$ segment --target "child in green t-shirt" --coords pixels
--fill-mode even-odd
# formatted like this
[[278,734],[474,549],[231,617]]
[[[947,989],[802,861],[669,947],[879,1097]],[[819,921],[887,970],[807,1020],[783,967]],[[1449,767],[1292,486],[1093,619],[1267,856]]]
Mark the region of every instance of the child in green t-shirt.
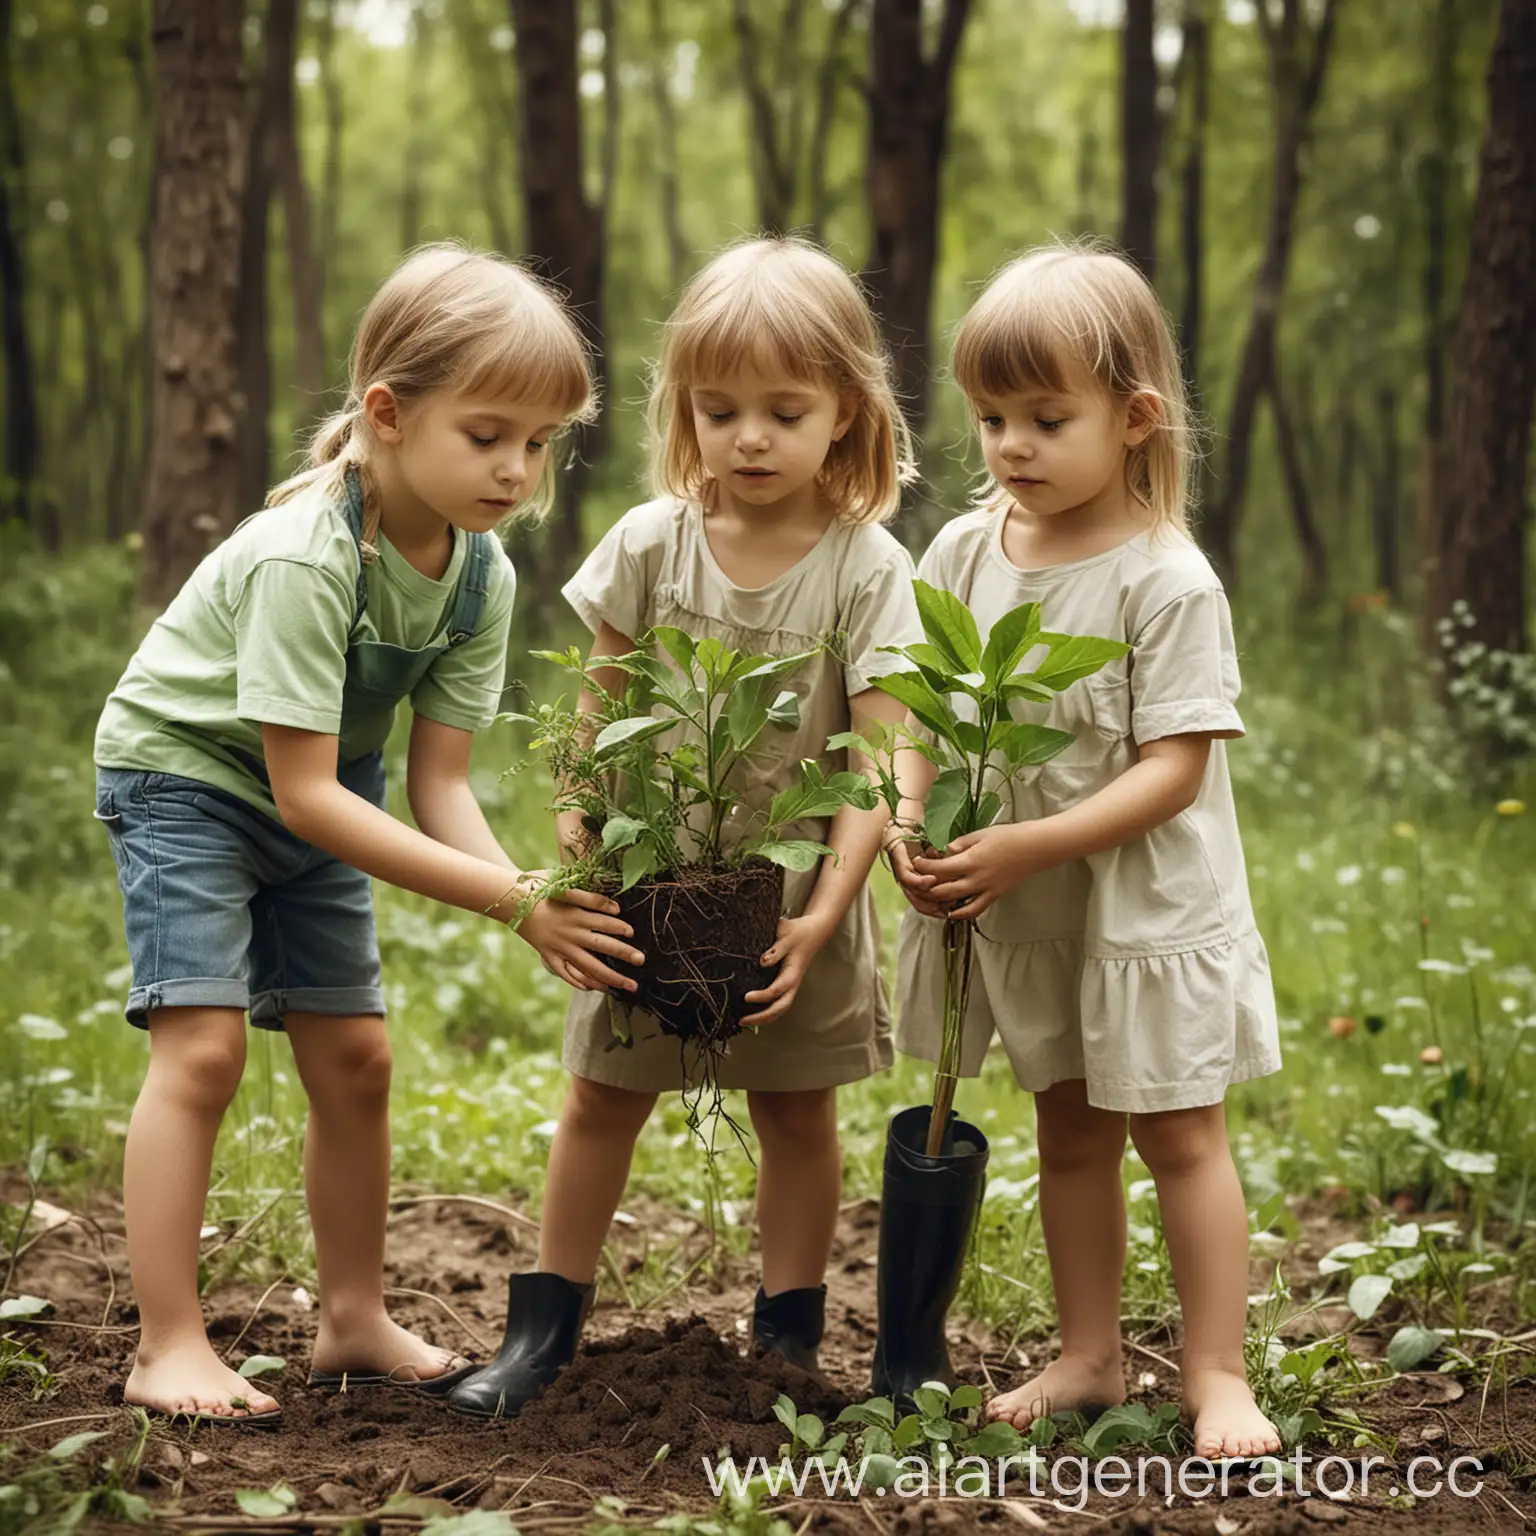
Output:
[[[126,1016],[150,1034],[150,1063],[126,1139],[124,1187],[128,1248],[142,1332],[125,1402],[225,1422],[275,1422],[278,1405],[218,1359],[204,1332],[197,1286],[198,1246],[216,1133],[245,1065],[244,1023],[286,1030],[309,1102],[305,1173],[319,1270],[320,1313],[311,1384],[379,1382],[445,1392],[468,1367],[391,1322],[384,1305],[382,1271],[389,1175],[389,1053],[369,876],[506,922],[537,875],[521,873],[498,845],[472,793],[467,772],[472,734],[496,716],[516,581],[493,529],[507,517],[549,506],[548,440],[594,408],[586,351],[576,327],[551,292],[516,264],[453,246],[419,250],[387,280],[364,314],[352,351],[348,402],[314,437],[310,464],[205,558],[149,632],[108,701],[96,733],[97,817],[107,827],[121,884],[133,975]],[[551,972],[577,989],[631,987],[601,957],[639,958],[613,901],[578,890],[536,906],[517,929]],[[406,791],[419,832],[385,813],[382,748],[401,698],[413,707]]]

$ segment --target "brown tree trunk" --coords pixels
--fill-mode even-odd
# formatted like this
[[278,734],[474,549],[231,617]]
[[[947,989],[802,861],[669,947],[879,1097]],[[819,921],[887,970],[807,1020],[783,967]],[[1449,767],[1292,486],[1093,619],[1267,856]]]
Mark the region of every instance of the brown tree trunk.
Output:
[[236,371],[235,298],[240,266],[239,191],[244,175],[241,7],[193,0],[154,0],[152,31],[158,83],[155,126],[156,202],[153,237],[153,426],[141,524],[144,540],[139,593],[145,602],[163,607],[204,554],[226,534],[237,518],[237,444],[243,411]]
[[334,273],[342,177],[343,86],[335,64],[336,0],[328,0],[317,23],[316,47],[325,126],[321,201],[316,261],[318,270],[317,285],[322,301],[321,316],[322,355],[329,355],[324,339],[324,298]]
[[[605,208],[584,192],[583,145],[577,62],[579,19],[576,0],[510,0],[519,76],[519,160],[523,190],[527,254],[544,273],[567,290],[571,307],[595,351],[600,382],[606,381],[603,299]],[[576,433],[560,486],[555,517],[540,563],[563,572],[576,557],[581,543],[580,510],[589,461],[600,448],[594,431]],[[604,48],[612,50],[615,40],[609,35]],[[608,101],[604,111],[615,111],[614,101]]]
[[1302,561],[1302,583],[1297,605],[1303,609],[1315,609],[1326,594],[1328,583],[1327,551],[1313,512],[1304,453],[1292,409],[1281,383],[1276,363],[1272,359],[1267,383],[1284,483]]
[[1389,384],[1378,388],[1376,402],[1381,459],[1374,483],[1372,518],[1375,578],[1377,590],[1387,592],[1395,603],[1401,596],[1400,518],[1401,472],[1397,422],[1398,400],[1395,388]]
[[[239,219],[239,278],[236,317],[240,389],[244,404],[244,422],[239,444],[238,501],[248,512],[260,506],[272,481],[272,449],[270,427],[272,385],[269,328],[269,225],[275,167],[271,144],[273,115],[293,74],[296,29],[282,27],[280,13],[275,33],[270,12],[264,30],[259,80],[246,105],[244,176]],[[272,11],[280,12],[284,0],[274,0]]]
[[426,121],[429,69],[435,31],[424,0],[416,0],[411,9],[410,44],[412,63],[406,110],[405,138],[401,179],[399,244],[402,251],[411,249],[421,240],[422,218],[422,180],[425,161],[431,149],[427,136]]
[[1205,143],[1209,116],[1210,28],[1207,14],[1208,0],[1185,0],[1181,57],[1185,93],[1190,102],[1181,170],[1180,243],[1183,271],[1183,289],[1179,318],[1179,337],[1186,379],[1193,399],[1199,400],[1199,390],[1204,292],[1203,267],[1203,220]]
[[294,416],[300,424],[319,410],[325,383],[324,345],[321,326],[321,281],[314,248],[309,197],[301,161],[294,84],[299,18],[298,0],[269,0],[265,47],[278,58],[289,61],[286,70],[267,73],[274,92],[268,105],[266,152],[272,156],[272,175],[282,196],[294,329],[294,360],[292,384],[301,397]]
[[0,0],[0,349],[5,369],[4,467],[0,467],[0,518],[30,521],[32,484],[38,463],[38,421],[35,377],[26,322],[26,272],[23,231],[24,227],[25,155],[18,110],[12,56],[12,0]]
[[1445,618],[1458,600],[1466,602],[1473,622],[1463,634],[1497,651],[1516,652],[1527,649],[1525,484],[1536,383],[1536,116],[1536,7],[1527,0],[1502,0],[1497,35],[1488,74],[1488,101],[1466,279],[1453,346],[1439,491],[1434,502],[1436,564],[1432,573],[1431,608],[1434,618]]
[[1285,0],[1279,21],[1270,12],[1271,0],[1258,0],[1256,11],[1269,53],[1275,124],[1271,203],[1262,256],[1255,282],[1247,331],[1238,363],[1225,430],[1228,447],[1219,494],[1212,503],[1205,524],[1207,549],[1225,581],[1236,583],[1239,526],[1247,488],[1253,430],[1258,407],[1270,371],[1303,177],[1302,161],[1323,83],[1340,0],[1324,0],[1322,14],[1314,32],[1304,20],[1302,0]]
[[1162,125],[1158,104],[1158,71],[1154,48],[1154,0],[1127,0],[1122,35],[1121,106],[1122,162],[1122,217],[1120,245],[1151,282],[1155,280],[1158,197],[1157,179]]
[[1418,554],[1422,569],[1433,556],[1434,504],[1437,495],[1436,474],[1444,428],[1447,325],[1446,300],[1447,233],[1452,167],[1457,147],[1457,108],[1458,0],[1437,0],[1429,50],[1431,141],[1420,167],[1420,190],[1424,221],[1424,255],[1421,279],[1425,389],[1418,494]]
[[683,283],[687,273],[690,249],[683,230],[680,207],[680,184],[677,123],[670,78],[673,48],[665,14],[665,0],[649,0],[649,17],[653,63],[652,71],[653,105],[657,123],[658,149],[657,165],[658,189],[667,244],[669,291],[675,292]]
[[894,359],[900,399],[913,430],[920,435],[928,416],[931,306],[937,253],[941,177],[947,136],[953,74],[972,0],[945,0],[937,42],[931,58],[924,46],[924,0],[874,0],[871,24],[871,61],[869,91],[868,186],[872,247],[863,273]]

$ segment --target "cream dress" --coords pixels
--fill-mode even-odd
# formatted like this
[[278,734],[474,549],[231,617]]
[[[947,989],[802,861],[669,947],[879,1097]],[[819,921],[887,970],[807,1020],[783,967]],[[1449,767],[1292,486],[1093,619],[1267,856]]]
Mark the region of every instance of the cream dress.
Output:
[[[941,531],[919,564],[920,577],[959,596],[973,612],[984,637],[1000,615],[1026,601],[1039,601],[1046,630],[1121,639],[1135,647],[1128,657],[1065,689],[1049,706],[1014,703],[1015,715],[1074,733],[1075,743],[1051,763],[1024,770],[1005,799],[1001,820],[1023,821],[1065,811],[1103,788],[1137,762],[1138,744],[1182,733],[1215,734],[1199,796],[1189,808],[1131,843],[1028,877],[980,918],[961,1073],[975,1076],[995,1031],[1022,1087],[1035,1093],[1065,1079],[1084,1078],[1090,1104],[1114,1111],[1152,1112],[1220,1102],[1229,1085],[1279,1070],[1278,1028],[1267,953],[1252,912],[1223,739],[1242,735],[1236,653],[1225,592],[1203,553],[1182,534],[1143,535],[1088,559],[1034,571],[1020,570],[1003,553],[1001,513],[959,516]],[[927,1060],[937,1059],[943,1014],[942,922],[906,910],[899,938],[899,1049]]]
[[[742,782],[744,804],[757,809],[797,780],[800,759],[815,758],[828,774],[848,767],[846,751],[826,752],[828,736],[851,729],[849,698],[869,688],[871,676],[897,669],[899,659],[880,653],[879,646],[911,644],[923,637],[912,590],[912,558],[893,536],[880,526],[834,522],[817,545],[790,569],[760,588],[737,587],[719,568],[704,533],[704,513],[694,504],[664,498],[633,508],[608,532],[562,592],[594,633],[602,622],[636,641],[650,626],[667,625],[756,654],[789,654],[808,649],[829,632],[846,632],[841,654],[823,653],[784,682],[799,695],[801,724],[794,732],[765,731]],[[862,1079],[888,1067],[892,1060],[890,1001],[881,974],[878,925],[867,882],[851,903],[840,925],[813,961],[789,1010],[780,1019],[733,1038],[718,1073],[721,1087],[786,1091],[822,1088]],[[574,993],[568,1009],[563,1057],[567,1070],[604,1084],[648,1092],[665,1091],[693,1083],[698,1061],[681,1059],[679,1043],[640,1010],[632,1015],[633,1048],[613,1046],[607,993]],[[784,912],[792,917],[805,911],[820,865],[804,872],[786,871]],[[794,823],[785,835],[826,841],[830,818]]]

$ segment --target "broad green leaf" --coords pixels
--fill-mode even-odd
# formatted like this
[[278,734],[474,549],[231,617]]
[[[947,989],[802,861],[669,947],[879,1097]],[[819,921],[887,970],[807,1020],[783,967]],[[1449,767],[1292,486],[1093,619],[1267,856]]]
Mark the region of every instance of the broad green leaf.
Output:
[[905,705],[912,715],[931,731],[960,747],[957,735],[958,720],[947,700],[939,694],[919,675],[907,670],[870,679],[873,685]]
[[695,655],[695,646],[692,637],[685,631],[675,627],[662,625],[652,627],[651,636],[659,642],[684,674],[688,674]]
[[895,1489],[903,1470],[899,1462],[890,1454],[868,1454],[864,1459],[862,1468],[863,1476],[861,1487],[877,1494],[889,1494]]
[[950,664],[947,669],[954,673],[976,672],[981,666],[981,645],[974,616],[954,594],[932,586],[920,579],[913,582],[919,613],[927,638],[945,657]]
[[1010,676],[1022,658],[1037,641],[1041,620],[1039,603],[1029,602],[1019,606],[1001,616],[992,627],[982,657],[981,667],[989,687],[996,689]]
[[1002,685],[999,693],[1005,702],[1020,698],[1036,703],[1050,703],[1054,697],[1053,690],[1036,683],[1026,674],[1020,673],[1011,678]]
[[981,1406],[983,1398],[980,1388],[970,1384],[964,1384],[954,1389],[949,1398],[949,1408],[952,1413]]
[[1392,1289],[1393,1283],[1391,1277],[1383,1274],[1368,1274],[1357,1277],[1350,1287],[1347,1299],[1349,1307],[1363,1322],[1373,1316]]
[[1042,764],[1056,757],[1073,743],[1074,737],[1068,732],[1028,722],[1010,722],[996,726],[993,733],[995,746],[1002,752],[1011,773],[1022,767]]
[[71,1459],[84,1447],[104,1437],[108,1431],[86,1431],[73,1434],[62,1439],[51,1447],[48,1454],[52,1460],[62,1461]]
[[761,680],[765,681],[781,679],[794,673],[820,654],[820,646],[807,651],[780,656],[747,658],[744,664],[745,669],[733,681]]
[[742,682],[736,685],[731,692],[725,713],[731,746],[738,753],[746,751],[768,723],[769,711],[762,685]]
[[778,695],[768,709],[768,722],[780,729],[797,729],[801,722],[800,697],[792,690],[783,690]]
[[236,1503],[244,1514],[259,1518],[277,1518],[285,1515],[294,1508],[297,1501],[294,1492],[284,1484],[278,1484],[267,1490],[239,1489],[235,1492]]
[[1387,1358],[1393,1369],[1400,1373],[1410,1371],[1437,1352],[1443,1342],[1443,1338],[1437,1331],[1416,1325],[1405,1325],[1397,1330],[1388,1345]]
[[600,761],[615,754],[619,749],[654,737],[674,726],[675,722],[664,717],[638,716],[615,721],[604,727],[594,742],[594,752]]
[[813,1414],[807,1413],[798,1415],[795,1425],[795,1433],[798,1439],[810,1449],[814,1449],[822,1444],[825,1434],[824,1426],[820,1418]]
[[1128,644],[1098,637],[1053,635],[1041,634],[1037,637],[1051,645],[1050,653],[1033,674],[1034,680],[1059,693],[1072,683],[1099,672],[1108,662],[1127,655],[1131,648]]
[[893,1444],[898,1451],[905,1452],[922,1437],[922,1423],[919,1416],[914,1413],[903,1417],[896,1426],[893,1435]]
[[[938,775],[929,791],[924,812],[924,825],[930,844],[942,852],[956,833],[956,824],[963,821],[970,802],[969,777],[963,769],[950,769]],[[968,830],[962,824],[960,831]]]
[[994,791],[986,791],[978,803],[975,814],[973,830],[978,830],[991,826],[995,819],[1001,806],[1001,797]]
[[774,863],[794,871],[803,871],[812,868],[823,857],[834,854],[831,848],[818,842],[791,839],[765,842],[756,847],[755,852]]
[[0,1320],[31,1317],[40,1314],[52,1305],[51,1301],[32,1295],[20,1295],[0,1302]]
[[602,845],[605,853],[612,853],[629,846],[637,841],[647,829],[644,822],[622,815],[609,817],[602,830]]
[[787,1394],[780,1394],[774,1405],[774,1415],[792,1435],[794,1432],[798,1415],[794,1402]]
[[630,846],[624,853],[621,866],[622,877],[621,890],[627,890],[633,887],[637,882],[655,871],[659,858],[659,850],[652,839],[648,838]]
[[948,1392],[927,1385],[916,1389],[913,1394],[913,1399],[919,1413],[926,1419],[941,1419],[945,1417],[948,1401]]
[[282,1371],[287,1363],[283,1358],[259,1354],[248,1357],[238,1368],[238,1373],[242,1378],[251,1379],[264,1375]]

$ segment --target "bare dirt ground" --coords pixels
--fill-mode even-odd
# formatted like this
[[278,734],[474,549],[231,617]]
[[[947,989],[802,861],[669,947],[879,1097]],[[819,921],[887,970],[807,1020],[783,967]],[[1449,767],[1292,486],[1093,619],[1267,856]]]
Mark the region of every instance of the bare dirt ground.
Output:
[[[578,1361],[540,1401],[511,1423],[481,1424],[399,1391],[374,1389],[321,1397],[304,1387],[315,1315],[289,1279],[267,1289],[237,1280],[216,1287],[204,1304],[214,1342],[235,1362],[257,1353],[283,1357],[285,1369],[260,1381],[285,1407],[280,1431],[155,1427],[132,1486],[155,1506],[154,1530],[320,1531],[412,1529],[434,1506],[381,1521],[381,1506],[403,1492],[458,1508],[506,1510],[521,1531],[583,1529],[600,1497],[618,1498],[633,1521],[714,1508],[699,1459],[728,1445],[736,1457],[773,1456],[784,1435],[771,1410],[780,1391],[830,1419],[844,1402],[865,1398],[875,1325],[875,1202],[845,1207],[833,1259],[824,1360],[830,1394],[791,1367],[750,1362],[741,1356],[757,1278],[752,1260],[725,1258],[711,1278],[683,1280],[650,1311],[632,1310],[613,1282],[603,1285]],[[1022,1479],[1010,1484],[1007,1499],[785,1500],[779,1509],[796,1533],[915,1533],[991,1529],[1286,1536],[1332,1526],[1347,1532],[1380,1532],[1410,1521],[1422,1535],[1526,1529],[1535,1522],[1536,1385],[1525,1379],[1485,1394],[1481,1384],[1424,1372],[1400,1377],[1356,1405],[1372,1429],[1392,1440],[1399,1473],[1417,1456],[1480,1458],[1461,1478],[1483,1486],[1475,1499],[1443,1493],[1408,1509],[1387,1494],[1396,1479],[1382,1463],[1373,1470],[1369,1499],[1260,1495],[1236,1477],[1226,1498],[1164,1500],[1159,1478],[1145,1497],[1092,1495],[1081,1512],[1059,1507],[1047,1482],[1036,1497]],[[45,1350],[55,1381],[38,1401],[18,1372],[0,1386],[0,1435],[20,1459],[42,1455],[63,1436],[88,1429],[109,1431],[83,1454],[100,1460],[134,1441],[135,1418],[120,1406],[136,1322],[118,1207],[102,1198],[22,1251],[12,1289],[52,1300],[48,1314],[5,1326]],[[394,1315],[443,1344],[484,1359],[500,1341],[507,1272],[534,1267],[537,1231],[525,1217],[468,1200],[430,1198],[398,1207],[391,1225],[389,1278]],[[956,1363],[967,1381],[1004,1388],[1025,1374],[1003,1341],[962,1320],[952,1330]],[[1159,1337],[1126,1356],[1134,1399],[1151,1405],[1177,1398],[1178,1338]],[[620,1244],[632,1265],[645,1236],[704,1242],[685,1216],[639,1207]],[[240,1516],[234,1493],[281,1482],[298,1495],[294,1512],[279,1521]],[[1339,1235],[1313,1212],[1296,1256],[1296,1280]],[[1024,1342],[1036,1362],[1052,1347],[1043,1339]]]

